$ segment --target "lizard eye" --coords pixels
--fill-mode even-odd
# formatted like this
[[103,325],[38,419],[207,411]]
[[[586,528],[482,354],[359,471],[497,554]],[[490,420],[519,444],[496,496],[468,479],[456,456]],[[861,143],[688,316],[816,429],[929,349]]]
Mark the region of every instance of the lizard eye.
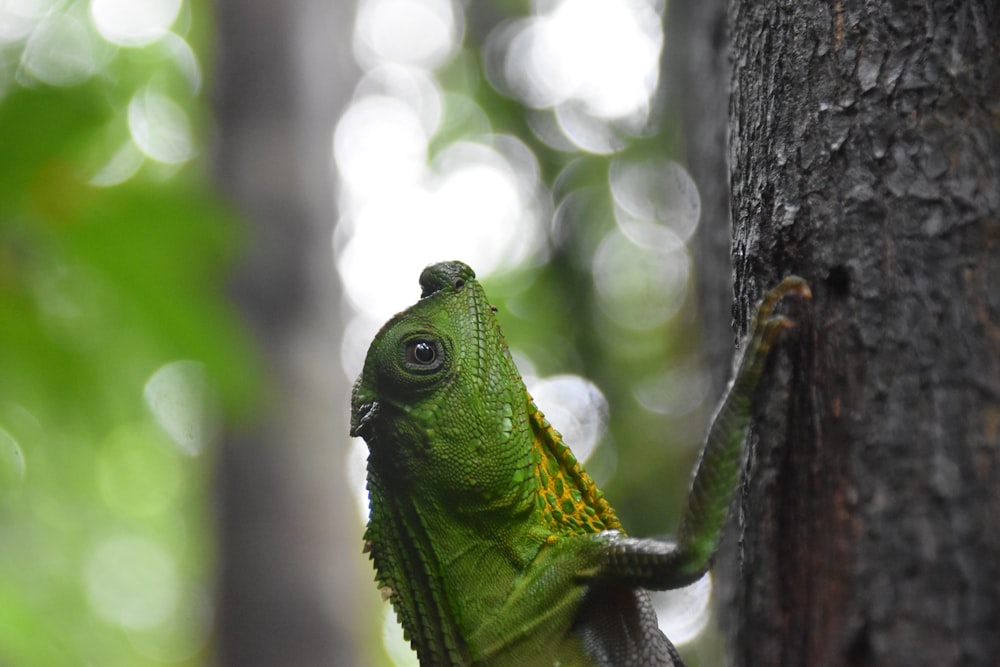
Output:
[[451,356],[449,340],[433,332],[425,330],[410,331],[405,333],[392,343],[393,355],[385,359],[388,363],[383,367],[386,373],[386,386],[398,392],[418,392],[435,387],[449,371]]
[[423,340],[410,341],[406,346],[405,357],[407,362],[423,366],[428,366],[434,363],[437,357],[437,351],[435,347],[431,342]]

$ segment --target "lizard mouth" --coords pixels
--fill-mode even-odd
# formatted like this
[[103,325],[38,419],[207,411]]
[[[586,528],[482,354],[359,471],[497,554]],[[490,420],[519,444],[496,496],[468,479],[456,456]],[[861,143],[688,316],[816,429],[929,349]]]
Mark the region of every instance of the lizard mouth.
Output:
[[380,404],[374,400],[358,403],[352,411],[350,434],[353,437],[362,437],[366,438],[370,432],[372,423],[379,411]]

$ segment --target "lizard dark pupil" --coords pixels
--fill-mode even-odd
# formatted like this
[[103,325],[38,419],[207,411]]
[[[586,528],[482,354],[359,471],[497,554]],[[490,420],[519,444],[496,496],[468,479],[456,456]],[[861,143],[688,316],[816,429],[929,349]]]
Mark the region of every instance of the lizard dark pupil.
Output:
[[403,350],[404,362],[411,370],[423,375],[436,371],[441,365],[444,360],[444,353],[440,341],[420,337],[405,342]]
[[433,345],[424,341],[419,341],[414,344],[412,350],[413,357],[416,362],[423,364],[430,364],[436,359],[436,351]]

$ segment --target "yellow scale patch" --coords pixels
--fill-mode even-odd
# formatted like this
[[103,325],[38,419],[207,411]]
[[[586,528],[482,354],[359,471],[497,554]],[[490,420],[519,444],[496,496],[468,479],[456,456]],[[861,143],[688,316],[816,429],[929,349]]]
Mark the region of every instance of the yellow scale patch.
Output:
[[554,535],[568,535],[600,532],[606,530],[621,530],[621,526],[614,511],[589,476],[582,468],[570,449],[563,441],[562,436],[549,424],[532,400],[529,405],[529,416],[533,432],[532,454],[534,461],[534,471],[538,484],[536,502]]

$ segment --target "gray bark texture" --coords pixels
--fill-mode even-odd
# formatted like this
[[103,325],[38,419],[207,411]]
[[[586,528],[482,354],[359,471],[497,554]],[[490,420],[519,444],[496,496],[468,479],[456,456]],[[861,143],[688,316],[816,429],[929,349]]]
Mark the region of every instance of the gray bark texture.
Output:
[[731,56],[730,149],[737,321],[744,328],[760,294],[788,273],[803,275],[815,291],[812,307],[773,364],[750,440],[749,475],[740,501],[741,565],[734,603],[733,664],[751,666],[994,666],[1000,663],[1000,185],[1000,9],[994,0],[889,1],[729,0]]
[[214,82],[217,133],[214,157],[218,182],[247,222],[245,257],[233,282],[234,298],[261,348],[269,387],[261,411],[243,424],[229,424],[218,463],[219,584],[217,638],[219,664],[246,667],[309,667],[366,664],[357,639],[375,634],[357,619],[372,618],[371,568],[361,553],[357,513],[344,473],[347,444],[347,386],[340,369],[340,296],[333,264],[331,237],[334,223],[331,141],[335,120],[352,93],[356,76],[350,51],[353,5],[322,0],[297,0],[286,3],[263,0],[220,0],[216,3],[219,50]]

